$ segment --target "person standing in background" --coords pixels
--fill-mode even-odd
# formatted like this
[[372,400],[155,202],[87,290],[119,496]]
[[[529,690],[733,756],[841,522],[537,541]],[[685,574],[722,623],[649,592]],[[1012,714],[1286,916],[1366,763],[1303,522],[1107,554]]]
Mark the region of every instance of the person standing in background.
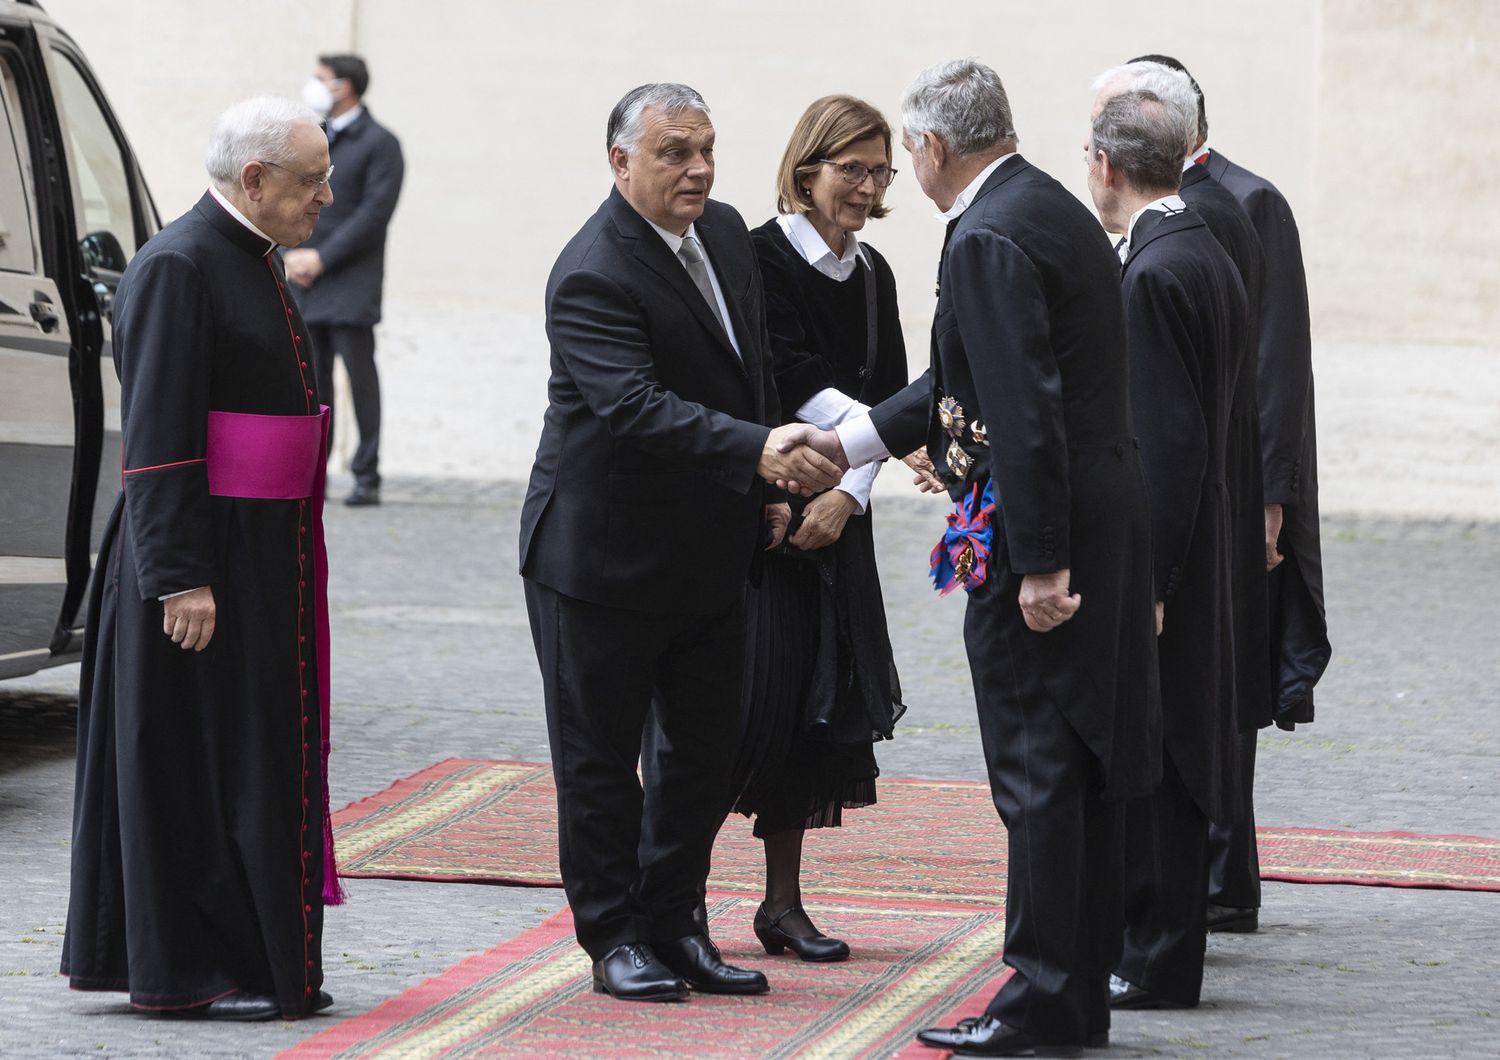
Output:
[[304,87],[303,100],[313,111],[325,116],[332,165],[337,171],[338,205],[328,211],[314,236],[301,247],[285,254],[286,273],[312,335],[319,393],[333,409],[333,362],[341,356],[349,377],[359,442],[350,464],[355,486],[343,503],[350,506],[371,506],[380,502],[379,445],[382,400],[375,358],[374,324],[380,323],[387,230],[403,184],[404,162],[399,140],[373,118],[362,100],[370,81],[365,61],[355,54],[320,55],[316,74]]

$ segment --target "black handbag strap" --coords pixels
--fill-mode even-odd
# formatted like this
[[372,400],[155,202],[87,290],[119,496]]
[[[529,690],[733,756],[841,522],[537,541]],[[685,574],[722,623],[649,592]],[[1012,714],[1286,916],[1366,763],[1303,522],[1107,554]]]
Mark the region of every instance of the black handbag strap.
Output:
[[857,252],[864,266],[864,287],[865,291],[867,351],[865,363],[858,373],[861,383],[858,398],[862,403],[868,404],[867,395],[875,369],[878,347],[876,281],[873,258],[867,249],[863,244],[858,244]]

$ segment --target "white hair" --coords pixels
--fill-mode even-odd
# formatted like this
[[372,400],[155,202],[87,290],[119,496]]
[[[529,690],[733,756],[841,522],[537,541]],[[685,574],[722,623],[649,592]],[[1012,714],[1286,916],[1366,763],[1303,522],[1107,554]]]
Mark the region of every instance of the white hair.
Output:
[[607,126],[607,150],[620,146],[628,155],[637,149],[643,129],[643,116],[647,109],[654,108],[664,113],[671,114],[694,109],[706,115],[710,112],[701,94],[689,86],[675,83],[649,83],[633,89],[618,102],[610,114]]
[[902,128],[919,151],[923,134],[930,131],[943,140],[949,150],[961,157],[978,154],[1016,137],[1007,95],[999,77],[993,69],[973,59],[961,59],[938,64],[922,71],[905,91],[902,102]]
[[237,186],[243,166],[253,160],[285,164],[293,161],[290,145],[292,126],[305,121],[317,126],[319,120],[313,111],[300,103],[278,96],[262,95],[233,104],[219,115],[215,123],[205,160],[208,175],[219,189],[226,192]]
[[1147,92],[1157,97],[1187,129],[1187,138],[1183,148],[1184,157],[1191,153],[1197,143],[1199,122],[1198,98],[1189,75],[1159,63],[1147,61],[1138,61],[1110,68],[1096,78],[1091,87],[1096,94],[1115,85],[1114,95],[1129,91]]

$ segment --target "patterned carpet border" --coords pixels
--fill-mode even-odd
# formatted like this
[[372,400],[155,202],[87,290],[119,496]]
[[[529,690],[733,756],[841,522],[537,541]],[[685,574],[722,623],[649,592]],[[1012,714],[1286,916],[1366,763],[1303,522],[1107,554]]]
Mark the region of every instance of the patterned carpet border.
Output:
[[[550,767],[543,763],[448,759],[392,784],[386,791],[349,805],[334,816],[343,876],[559,887],[556,865],[555,793]],[[986,785],[977,782],[881,778],[881,803],[849,815],[846,827],[809,834],[803,886],[809,894],[859,900],[921,902],[988,908],[1004,905],[1005,851]],[[1289,882],[1500,891],[1500,840],[1475,836],[1265,827],[1258,828],[1262,879]],[[711,888],[725,892],[757,893],[762,884],[762,853],[742,818],[727,823],[715,851]]]
[[589,960],[573,940],[571,915],[566,909],[532,930],[462,962],[366,1013],[341,1022],[280,1055],[294,1059],[372,1060],[422,1058],[579,1056],[646,1057],[686,1053],[707,1057],[826,1058],[934,1055],[912,1041],[918,1028],[978,1013],[1002,977],[1003,915],[994,909],[933,908],[916,910],[877,903],[826,903],[816,906],[818,920],[850,941],[855,956],[838,964],[812,965],[788,957],[768,958],[755,942],[749,927],[758,899],[715,894],[708,903],[713,932],[729,961],[766,970],[773,992],[753,998],[695,994],[682,1004],[626,1004],[592,993]]

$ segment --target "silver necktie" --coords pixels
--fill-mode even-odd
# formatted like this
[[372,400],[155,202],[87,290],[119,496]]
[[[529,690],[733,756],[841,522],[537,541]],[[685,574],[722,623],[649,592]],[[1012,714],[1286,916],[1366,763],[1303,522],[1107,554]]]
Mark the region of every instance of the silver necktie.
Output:
[[707,264],[702,250],[695,237],[687,236],[683,241],[677,255],[683,263],[690,277],[727,335],[728,327],[720,311],[710,278]]

